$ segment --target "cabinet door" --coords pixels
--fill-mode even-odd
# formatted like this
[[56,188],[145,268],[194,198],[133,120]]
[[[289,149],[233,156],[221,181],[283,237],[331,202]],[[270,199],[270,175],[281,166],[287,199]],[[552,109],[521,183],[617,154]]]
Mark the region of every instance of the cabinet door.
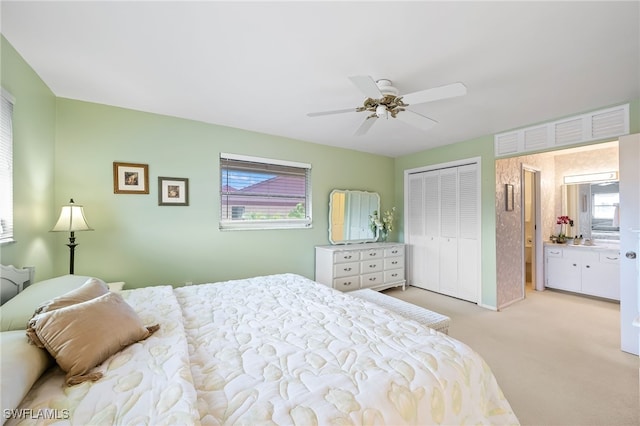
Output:
[[592,252],[583,254],[582,270],[582,292],[586,294],[617,300],[620,298],[619,271],[619,263],[616,261],[607,261],[606,258],[614,258],[614,256],[606,255],[603,258],[602,254]]
[[579,258],[569,251],[563,251],[560,256],[549,255],[549,250],[547,250],[546,263],[546,285],[547,287],[576,292],[581,292],[581,266]]

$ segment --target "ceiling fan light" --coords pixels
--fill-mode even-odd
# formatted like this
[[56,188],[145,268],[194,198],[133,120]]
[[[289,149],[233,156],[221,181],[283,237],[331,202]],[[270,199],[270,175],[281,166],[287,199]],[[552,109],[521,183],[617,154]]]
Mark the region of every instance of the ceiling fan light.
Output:
[[376,116],[379,118],[388,118],[388,113],[387,108],[383,105],[378,105],[376,108]]

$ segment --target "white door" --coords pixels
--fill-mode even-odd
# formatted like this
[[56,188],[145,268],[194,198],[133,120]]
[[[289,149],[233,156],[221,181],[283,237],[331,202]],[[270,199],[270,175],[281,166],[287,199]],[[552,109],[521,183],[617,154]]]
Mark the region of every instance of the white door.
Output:
[[440,171],[440,261],[439,265],[440,269],[440,292],[449,295],[458,297],[458,215],[459,211],[458,204],[458,179],[457,168],[451,168]]
[[632,324],[640,319],[640,262],[638,258],[640,254],[639,240],[640,230],[640,133],[619,138],[620,199],[620,246],[621,258],[620,262],[621,336],[621,350],[638,355],[640,351],[639,329]]
[[457,165],[448,165],[429,170],[407,171],[405,175],[405,188],[406,194],[405,207],[407,223],[405,237],[409,253],[408,275],[410,279],[409,284],[415,286],[471,301],[477,303],[480,292],[480,220],[479,209],[480,191],[479,166],[476,162]]
[[458,168],[459,230],[458,237],[458,297],[474,302],[478,300],[480,281],[480,247],[479,242],[480,238],[479,223],[479,205],[480,189],[479,168],[475,165],[462,166]]
[[426,269],[424,266],[424,259],[427,259],[425,244],[424,215],[424,202],[423,179],[422,174],[413,174],[408,176],[407,189],[407,205],[406,209],[407,213],[407,222],[405,242],[407,243],[409,266],[408,271],[408,280],[411,285],[426,289],[425,278]]

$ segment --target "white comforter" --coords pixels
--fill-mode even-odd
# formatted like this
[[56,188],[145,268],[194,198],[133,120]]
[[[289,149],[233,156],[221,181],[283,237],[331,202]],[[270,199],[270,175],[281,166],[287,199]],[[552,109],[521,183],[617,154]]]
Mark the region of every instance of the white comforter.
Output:
[[65,424],[82,426],[89,425],[182,425],[197,424],[199,416],[196,406],[196,394],[191,374],[187,345],[180,308],[170,286],[161,286],[122,291],[122,296],[134,308],[145,324],[160,324],[160,329],[147,339],[131,345],[108,359],[95,369],[104,373],[103,378],[95,382],[87,382],[67,388],[64,383],[65,374],[57,366],[52,368],[39,379],[22,402],[17,415],[7,421],[4,425]]
[[297,425],[360,424],[389,425],[412,424],[518,424],[517,420],[488,367],[480,357],[464,344],[398,315],[380,310],[370,303],[333,290],[297,275],[286,274],[175,289],[175,293],[182,307],[188,339],[193,377],[198,391],[198,407],[202,424],[293,424]]
[[[160,330],[150,337],[123,350],[95,368],[105,374],[102,380],[64,387],[64,375],[57,367],[44,374],[19,407],[27,411],[20,424],[44,424],[57,423],[79,425],[198,425],[247,424],[315,425],[488,424],[510,425],[518,422],[488,367],[478,355],[462,343],[405,318],[297,275],[285,274],[172,289],[166,286],[124,291],[123,295],[147,324],[160,323]],[[10,419],[7,424],[19,423]]]

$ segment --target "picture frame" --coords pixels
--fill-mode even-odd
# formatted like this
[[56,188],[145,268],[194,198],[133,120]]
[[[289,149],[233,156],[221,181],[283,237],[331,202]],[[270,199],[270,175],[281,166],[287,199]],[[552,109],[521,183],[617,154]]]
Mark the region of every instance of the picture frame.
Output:
[[113,165],[114,187],[114,194],[149,194],[149,180],[148,165],[135,163],[114,162]]
[[514,209],[514,188],[512,184],[505,184],[505,210],[508,211],[513,211]]
[[158,206],[189,206],[189,197],[188,178],[162,177],[158,177]]

